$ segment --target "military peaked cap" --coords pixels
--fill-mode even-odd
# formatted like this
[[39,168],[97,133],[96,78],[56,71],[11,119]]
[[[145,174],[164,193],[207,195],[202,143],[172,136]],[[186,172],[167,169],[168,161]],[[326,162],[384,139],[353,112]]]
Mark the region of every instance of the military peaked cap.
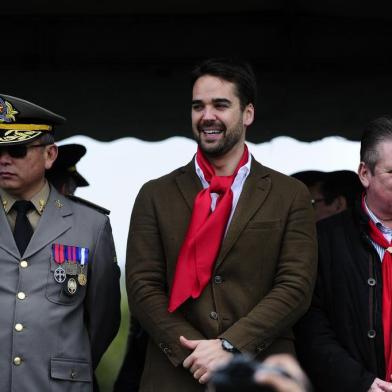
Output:
[[28,143],[36,139],[45,133],[49,133],[53,134],[54,130],[54,126],[64,123],[67,119],[46,109],[35,104],[19,98],[7,95],[0,94],[0,145],[8,145]]

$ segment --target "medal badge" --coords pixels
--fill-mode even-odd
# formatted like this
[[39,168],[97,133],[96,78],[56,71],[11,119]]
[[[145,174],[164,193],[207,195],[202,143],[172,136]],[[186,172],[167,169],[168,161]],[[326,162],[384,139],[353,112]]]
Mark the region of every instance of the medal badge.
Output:
[[70,295],[74,295],[76,293],[77,289],[77,283],[75,279],[71,277],[71,278],[68,279],[67,284],[67,291]]
[[78,276],[78,281],[81,286],[85,286],[87,283],[87,274],[84,270],[88,263],[88,259],[89,249],[87,248],[80,248],[80,256],[78,259],[80,267],[79,269]]
[[63,266],[65,259],[64,245],[58,244],[53,244],[52,247],[52,252],[54,261],[55,261],[58,266],[54,272],[54,279],[57,283],[61,284],[65,282],[66,278],[66,272]]
[[76,276],[78,272],[77,259],[77,247],[71,246],[65,246],[65,255],[67,262],[65,265],[65,269],[66,275],[75,276]]
[[[58,266],[54,272],[54,278],[56,282],[61,284],[65,282],[65,288],[67,293],[73,295],[77,290],[77,285],[83,286],[87,286],[87,270],[86,266],[88,265],[89,249],[81,247],[59,244],[53,244],[52,247],[53,258]],[[76,289],[74,286],[76,283]]]

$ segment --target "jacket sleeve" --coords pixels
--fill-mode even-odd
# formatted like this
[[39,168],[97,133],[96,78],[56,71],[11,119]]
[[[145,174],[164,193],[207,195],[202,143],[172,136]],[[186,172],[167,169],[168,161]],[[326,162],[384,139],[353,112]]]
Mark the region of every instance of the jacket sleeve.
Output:
[[135,202],[131,218],[127,248],[126,279],[128,298],[131,311],[140,322],[154,342],[158,345],[174,366],[178,366],[189,355],[189,351],[183,348],[179,342],[179,337],[183,335],[190,339],[206,339],[203,335],[190,324],[179,311],[172,313],[168,313],[167,274],[163,246],[159,229],[159,224],[152,196],[155,190],[149,182],[142,187]]
[[119,327],[121,317],[120,308],[120,289],[119,285],[120,271],[117,262],[111,226],[108,218],[105,215],[105,220],[98,233],[95,247],[94,254],[90,256],[89,273],[87,285],[86,312],[86,320],[91,344],[93,368],[96,368],[102,356],[116,335]]
[[264,351],[278,337],[286,336],[295,323],[305,312],[310,304],[313,289],[315,281],[317,266],[317,248],[316,233],[313,212],[310,200],[310,196],[306,188],[298,184],[296,191],[287,210],[287,216],[281,242],[281,247],[276,264],[276,272],[270,290],[246,316],[241,318],[219,336],[228,340],[239,350],[253,355]]

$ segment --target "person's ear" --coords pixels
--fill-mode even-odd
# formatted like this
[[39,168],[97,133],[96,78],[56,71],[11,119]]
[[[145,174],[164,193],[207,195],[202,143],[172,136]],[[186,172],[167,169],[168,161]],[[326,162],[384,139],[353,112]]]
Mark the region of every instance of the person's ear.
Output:
[[336,213],[338,213],[347,209],[347,202],[346,198],[342,195],[340,195],[336,197],[333,202]]
[[361,182],[364,188],[366,189],[368,188],[371,174],[371,172],[369,168],[364,162],[360,162],[358,169],[358,175]]
[[51,168],[53,164],[57,157],[58,153],[58,149],[57,145],[53,144],[50,145],[45,147],[45,169],[47,170]]
[[249,103],[245,108],[243,114],[243,124],[247,127],[251,125],[253,123],[254,119],[254,114],[255,110],[253,104]]

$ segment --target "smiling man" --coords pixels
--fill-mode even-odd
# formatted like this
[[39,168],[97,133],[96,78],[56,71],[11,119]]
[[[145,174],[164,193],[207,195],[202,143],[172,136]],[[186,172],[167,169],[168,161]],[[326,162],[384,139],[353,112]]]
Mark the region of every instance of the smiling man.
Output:
[[192,128],[198,147],[195,157],[189,164],[161,178],[149,182],[143,186],[136,200],[131,219],[127,253],[127,291],[132,314],[136,316],[150,336],[140,391],[202,391],[212,372],[217,366],[225,364],[237,352],[247,353],[261,360],[271,353],[294,353],[294,348],[291,327],[306,310],[310,300],[316,268],[316,248],[314,218],[309,194],[304,185],[295,180],[263,166],[252,158],[245,143],[246,130],[254,120],[256,84],[252,70],[248,65],[227,60],[208,60],[194,69],[192,76]]
[[54,143],[54,127],[64,122],[64,118],[30,102],[14,97],[0,94],[0,196],[2,204],[0,216],[0,345],[2,353],[0,357],[0,390],[5,392],[28,391],[93,391],[93,372],[106,349],[117,332],[120,317],[119,306],[119,269],[116,262],[113,241],[109,219],[103,212],[73,201],[60,194],[45,180],[45,171],[51,168],[57,156],[57,147]]

